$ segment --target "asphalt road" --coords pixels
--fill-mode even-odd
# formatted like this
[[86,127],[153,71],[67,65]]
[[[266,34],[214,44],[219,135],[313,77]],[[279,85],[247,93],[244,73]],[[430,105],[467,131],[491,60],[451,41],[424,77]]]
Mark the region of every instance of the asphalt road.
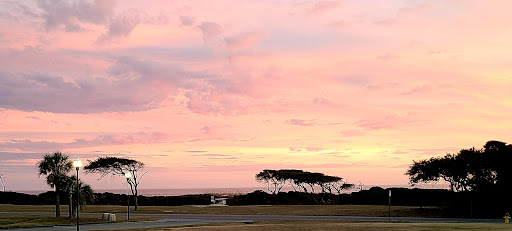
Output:
[[[89,224],[80,225],[80,230],[123,230],[141,228],[148,228],[167,227],[202,224],[212,223],[233,222],[271,221],[286,220],[313,220],[346,221],[358,221],[387,222],[389,217],[372,217],[350,216],[302,216],[280,215],[219,215],[197,214],[134,214],[131,216],[137,216],[158,217],[163,219],[155,221],[125,222],[115,223]],[[451,218],[429,218],[407,217],[391,217],[392,222],[429,223],[499,223],[504,222],[500,219],[473,219]],[[76,226],[55,226],[51,227],[43,227],[16,229],[13,230],[38,230],[45,231],[76,230]],[[23,214],[28,216],[35,215],[51,216],[55,213],[27,212],[0,212],[0,215],[18,215]],[[101,217],[101,213],[86,213],[83,215],[91,215]],[[117,217],[123,217],[125,214],[116,214]]]

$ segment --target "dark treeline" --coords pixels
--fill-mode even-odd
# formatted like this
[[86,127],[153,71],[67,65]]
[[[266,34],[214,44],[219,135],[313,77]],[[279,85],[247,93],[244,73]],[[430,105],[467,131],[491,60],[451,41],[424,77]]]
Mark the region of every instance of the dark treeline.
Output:
[[[451,191],[442,189],[419,189],[397,188],[392,188],[384,189],[380,187],[373,187],[368,190],[361,190],[361,191],[338,195],[326,193],[328,194],[319,193],[314,196],[318,198],[330,198],[336,204],[380,205],[387,205],[388,201],[389,189],[393,191],[392,206],[408,206],[431,207],[445,207],[449,206],[451,202],[456,195]],[[265,205],[278,204],[273,195],[260,190],[245,195],[235,196],[233,199],[233,204],[240,205],[245,205],[258,204]],[[319,203],[304,192],[290,191],[288,192],[281,192],[276,195],[279,197],[279,204],[285,205],[302,204],[314,205]]]
[[[199,195],[168,196],[139,196],[138,201],[139,205],[148,206],[167,206],[190,205],[205,205],[211,203],[210,199],[211,195],[203,194]],[[23,193],[11,192],[0,192],[0,204],[32,205],[55,205],[55,191],[49,191],[38,195],[32,195]],[[127,194],[116,194],[108,192],[104,193],[94,193],[94,200],[87,201],[87,205],[126,205],[127,201]],[[67,197],[62,197],[61,202],[64,204],[68,204]],[[133,195],[130,198],[130,202],[133,206]]]
[[[491,195],[487,195],[481,198],[468,192],[457,192],[441,189],[424,189],[392,188],[384,189],[380,187],[373,187],[368,190],[363,190],[346,194],[317,193],[311,196],[311,194],[297,191],[281,192],[276,194],[272,194],[259,190],[243,195],[238,195],[227,201],[229,205],[310,205],[316,205],[320,199],[338,204],[377,205],[388,205],[388,191],[392,189],[392,198],[391,202],[392,206],[417,206],[420,210],[427,211],[433,211],[442,216],[449,217],[480,217],[495,218],[503,215],[501,210],[491,210],[488,208],[489,204],[498,203],[502,198],[496,198]],[[191,205],[206,205],[211,203],[210,198],[211,194],[201,194],[199,195],[167,196],[139,196],[139,205],[146,206],[168,206]],[[55,201],[54,191],[50,191],[37,195],[31,195],[22,193],[10,192],[0,192],[0,204],[39,205],[53,205]],[[107,192],[103,193],[95,193],[96,200],[86,204],[101,205],[126,205],[127,194],[115,194]],[[65,197],[63,203],[66,204]]]
[[[432,206],[447,206],[452,199],[453,193],[447,190],[433,189],[420,189],[392,188],[393,194],[393,205]],[[321,198],[332,199],[333,204],[352,204],[375,205],[384,205],[388,203],[388,189],[384,189],[379,187],[373,187],[368,190],[363,190],[349,194],[340,194],[322,193],[314,194],[317,199]],[[166,196],[140,196],[139,201],[140,205],[150,206],[197,205],[203,205],[210,204],[211,194],[202,194],[198,195]],[[38,195],[13,192],[0,192],[0,204],[39,205],[51,205],[55,203],[55,198],[54,191],[49,191]],[[277,204],[273,194],[258,190],[247,194],[234,196],[232,200],[228,200],[230,205],[262,205]],[[316,200],[308,193],[293,191],[278,193],[279,203],[288,205],[297,204],[318,204]],[[106,192],[104,193],[95,193],[95,200],[86,202],[89,205],[126,205],[127,199],[126,194],[117,194]],[[337,199],[339,195],[342,199]],[[63,200],[64,204],[68,201]]]
[[[477,195],[466,192],[458,192],[442,189],[424,189],[392,188],[384,189],[380,187],[373,187],[368,190],[363,190],[346,194],[337,195],[335,194],[325,194],[319,193],[314,195],[317,199],[310,198],[310,194],[295,191],[281,192],[276,195],[259,190],[245,195],[234,196],[232,204],[237,205],[252,205],[256,204],[263,205],[294,205],[298,204],[315,205],[320,198],[332,201],[336,201],[336,204],[373,205],[388,205],[388,200],[389,190],[392,190],[391,206],[417,206],[420,211],[427,212],[431,211],[440,216],[447,217],[467,217],[494,218],[503,216],[503,210],[499,209],[494,210],[488,206],[496,205],[502,198],[496,198],[491,195]],[[277,195],[278,200],[274,199]]]

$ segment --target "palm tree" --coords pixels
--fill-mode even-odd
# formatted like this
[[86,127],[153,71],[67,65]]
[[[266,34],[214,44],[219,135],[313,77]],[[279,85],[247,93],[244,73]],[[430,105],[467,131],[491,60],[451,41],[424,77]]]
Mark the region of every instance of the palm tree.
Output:
[[76,187],[76,176],[68,176],[66,175],[62,177],[61,182],[60,189],[67,194],[68,198],[68,202],[69,204],[68,208],[69,218],[70,218],[74,217],[73,204],[73,196],[74,190]]
[[[69,199],[68,198],[69,205],[68,210],[69,208],[69,218],[74,217],[76,213],[76,207],[79,206],[80,210],[86,206],[87,202],[94,203],[96,197],[93,190],[90,185],[86,184],[81,180],[78,181],[78,186],[80,189],[80,201],[79,199],[80,204],[78,204],[76,196],[76,186],[77,180],[76,176],[67,176],[67,175],[62,178],[61,191],[67,195]],[[75,206],[72,204],[75,203]]]
[[69,157],[65,155],[58,151],[50,154],[46,154],[43,156],[43,160],[39,161],[38,164],[39,176],[46,175],[46,182],[51,188],[55,188],[56,217],[60,217],[60,205],[59,194],[61,190],[62,182],[66,175],[72,168],[72,162],[68,159]]
[[94,203],[96,199],[96,195],[94,195],[94,191],[91,187],[90,185],[83,183],[80,186],[80,200],[81,204],[80,207],[84,206],[83,207],[85,210],[86,208],[87,202]]

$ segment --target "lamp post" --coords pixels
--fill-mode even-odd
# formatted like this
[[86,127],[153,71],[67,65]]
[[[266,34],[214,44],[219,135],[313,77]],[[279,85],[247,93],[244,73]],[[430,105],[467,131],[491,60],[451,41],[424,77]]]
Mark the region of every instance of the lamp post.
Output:
[[388,222],[391,222],[391,194],[392,196],[391,192],[391,188],[389,191],[388,207],[389,211],[388,209]]
[[76,181],[77,199],[76,216],[76,230],[79,231],[79,193],[79,169],[82,165],[82,163],[79,158],[78,156],[74,159],[73,165],[76,169]]
[[129,192],[129,180],[130,180],[132,176],[130,172],[126,172],[125,175],[127,187],[127,199],[128,197],[127,202],[127,220],[131,219],[130,218],[130,209],[129,198],[130,200],[129,195],[130,195]]

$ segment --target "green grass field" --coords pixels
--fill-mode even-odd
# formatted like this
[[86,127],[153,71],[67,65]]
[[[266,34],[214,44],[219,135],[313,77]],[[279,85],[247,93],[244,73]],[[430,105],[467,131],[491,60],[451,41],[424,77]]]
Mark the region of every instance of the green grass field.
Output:
[[[0,215],[0,229],[11,228],[46,226],[63,225],[72,225],[76,224],[76,218],[70,218],[66,215],[62,215],[61,217],[48,216],[6,215]],[[55,212],[55,206],[45,206],[23,205],[8,205],[2,204],[0,207],[0,212]],[[91,223],[102,223],[107,221],[101,220],[99,216],[95,216],[82,214],[80,217],[80,224]],[[144,217],[138,217],[135,215],[130,218],[130,222],[141,221],[156,220],[160,218]],[[126,217],[122,216],[117,217],[117,222],[127,222]],[[61,207],[61,212],[67,212],[67,206]],[[126,208],[123,212],[126,212]]]
[[[277,231],[292,230],[356,230],[384,231],[393,230],[410,230],[414,231],[425,230],[512,230],[512,225],[502,224],[478,224],[426,223],[391,223],[363,222],[315,221],[280,221],[278,222],[256,222],[248,224],[242,223],[233,223],[171,228],[142,229],[146,231],[171,230],[202,230],[209,231],[224,230],[228,231],[242,230],[246,231],[259,230],[273,230]],[[132,212],[132,221],[153,220],[158,218],[136,218],[137,213],[155,214],[160,213],[179,214],[244,214],[267,215],[334,215],[357,216],[388,216],[388,206],[357,205],[282,205],[280,206],[140,206],[137,212]],[[0,215],[0,228],[25,227],[47,225],[74,224],[75,219],[37,216],[25,216],[21,215],[11,216]],[[393,206],[392,211],[392,216],[427,217],[442,217],[442,211],[438,208],[426,208],[399,206]],[[48,205],[41,206],[27,205],[8,205],[2,204],[0,208],[0,212],[54,212],[56,206]],[[122,223],[123,216],[126,211],[126,206],[88,205],[86,209],[80,212],[85,213],[101,213],[106,212],[119,214],[118,221]],[[81,223],[90,222],[101,222],[99,217],[93,217],[83,214]],[[61,206],[61,212],[67,211],[67,206]]]
[[[241,214],[252,215],[323,215],[348,216],[371,216],[384,217],[388,216],[388,206],[374,205],[277,205],[275,206],[139,206],[139,211],[133,213],[134,215],[138,213],[146,213],[153,214],[157,213],[194,214],[230,214],[237,215]],[[415,217],[443,217],[443,210],[437,207],[429,208],[425,208],[401,206],[392,206],[392,216]],[[55,212],[55,206],[51,205],[43,205],[39,206],[31,205],[1,205],[0,212]],[[126,213],[126,206],[96,205],[88,205],[87,208],[81,211],[83,213],[102,213],[106,212],[113,213]],[[67,206],[61,206],[61,212],[67,211]]]
[[282,231],[287,231],[291,230],[298,231],[428,231],[451,231],[472,230],[479,231],[483,230],[488,231],[504,231],[512,230],[512,224],[481,224],[451,223],[390,223],[368,222],[346,222],[324,221],[287,221],[283,222],[256,222],[248,224],[240,223],[232,223],[194,226],[169,228],[141,229],[136,231],[172,231],[176,230],[185,231],[237,231],[241,230],[246,231],[259,231],[263,230]]
[[[65,225],[76,224],[76,218],[60,217],[36,216],[14,215],[0,215],[0,228],[4,228],[27,227],[42,226]],[[80,218],[80,223],[84,224],[85,223],[96,223],[101,221],[97,217],[85,216]]]

